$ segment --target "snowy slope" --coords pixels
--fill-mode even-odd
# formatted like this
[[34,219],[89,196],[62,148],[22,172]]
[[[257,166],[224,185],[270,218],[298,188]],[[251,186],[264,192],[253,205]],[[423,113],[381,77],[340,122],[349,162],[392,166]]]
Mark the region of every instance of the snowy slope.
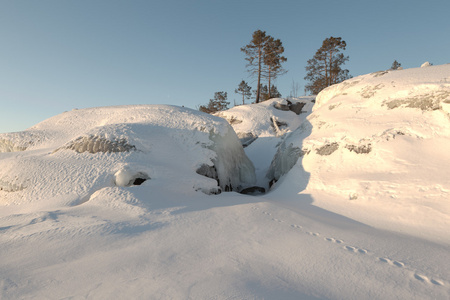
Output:
[[302,193],[312,195],[315,200],[314,204],[379,228],[405,232],[433,240],[450,244],[450,168],[450,157],[448,151],[450,147],[450,118],[449,114],[450,92],[450,64],[415,69],[377,72],[351,79],[322,91],[318,96],[312,113],[305,122],[289,140],[305,154],[298,167],[305,168],[291,180],[305,179],[303,184],[306,188]]
[[[224,119],[173,106],[130,106],[98,108],[68,112],[45,121],[23,132],[0,135],[0,299],[11,299],[450,299],[450,249],[446,191],[450,180],[445,167],[448,157],[448,120],[444,92],[448,90],[450,71],[448,65],[425,68],[365,75],[330,88],[319,95],[315,107],[312,98],[293,99],[291,103],[304,102],[303,113],[292,112],[284,99],[274,99],[258,104],[236,107],[221,114],[231,122],[237,136]],[[235,192],[207,195],[219,186],[216,180],[197,174],[198,170],[213,177],[213,168],[236,187],[236,182],[244,187],[256,178],[249,158],[254,163],[258,185],[268,186],[269,180],[278,180],[267,194],[256,196],[241,195]],[[439,101],[434,110],[398,107],[388,102],[430,94]],[[137,178],[148,179],[140,185],[133,184]],[[242,150],[238,137],[248,146]],[[258,138],[250,143],[249,133]]]

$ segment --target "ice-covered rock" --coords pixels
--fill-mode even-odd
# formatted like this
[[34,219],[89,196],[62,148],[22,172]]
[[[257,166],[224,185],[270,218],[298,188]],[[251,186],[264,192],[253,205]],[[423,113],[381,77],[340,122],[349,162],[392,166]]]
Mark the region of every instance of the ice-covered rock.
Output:
[[[271,181],[274,173],[280,174],[284,172],[274,172],[270,162],[274,160],[278,162],[274,157],[279,149],[280,145],[289,134],[295,131],[299,126],[305,122],[307,116],[311,111],[314,104],[315,97],[310,96],[306,97],[285,99],[272,99],[256,104],[237,106],[225,111],[219,113],[218,115],[228,120],[240,139],[248,156],[257,168],[257,186],[268,190],[269,186],[269,181]],[[286,165],[284,162],[280,164],[275,163],[277,166]],[[266,177],[268,172],[272,174]]]
[[[156,188],[169,189],[176,184],[178,190],[191,191],[202,191],[209,194],[216,194],[222,191],[237,191],[255,184],[255,172],[253,164],[247,157],[234,130],[224,119],[185,108],[162,105],[136,105],[131,106],[103,107],[70,111],[44,121],[21,133],[1,134],[0,178],[18,178],[17,182],[1,179],[0,184],[0,193],[13,192],[1,195],[4,200],[13,202],[55,199],[55,202],[72,205],[87,202],[96,191],[109,187],[129,187],[141,184],[146,181],[143,187],[151,190]],[[214,170],[215,174],[195,172],[204,166]],[[27,149],[19,145],[32,145]],[[18,151],[13,154],[5,152]],[[28,182],[24,186],[21,182]]]

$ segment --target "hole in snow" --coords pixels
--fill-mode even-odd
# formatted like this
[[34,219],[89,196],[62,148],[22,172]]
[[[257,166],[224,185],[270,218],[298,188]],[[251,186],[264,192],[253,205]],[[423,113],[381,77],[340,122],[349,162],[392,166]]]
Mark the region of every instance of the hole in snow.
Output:
[[142,172],[135,172],[128,169],[122,169],[115,173],[115,182],[116,186],[128,187],[131,186],[136,185],[140,185],[147,180],[151,178],[146,174]]
[[140,185],[148,179],[144,178],[136,178],[133,183],[133,185]]

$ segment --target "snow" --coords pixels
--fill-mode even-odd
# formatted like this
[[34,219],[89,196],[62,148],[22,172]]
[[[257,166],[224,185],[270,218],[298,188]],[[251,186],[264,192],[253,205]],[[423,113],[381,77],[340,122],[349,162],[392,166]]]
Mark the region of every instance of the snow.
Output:
[[[195,171],[202,165],[216,167],[221,189],[225,190],[230,186],[237,189],[253,184],[255,177],[253,165],[245,155],[236,135],[229,124],[223,119],[188,109],[169,106],[124,106],[96,108],[66,112],[38,124],[22,133],[7,134],[0,139],[20,142],[20,138],[30,145],[25,151],[4,153],[1,160],[0,181],[3,187],[2,200],[7,203],[16,203],[31,202],[42,203],[44,199],[54,198],[63,203],[73,205],[83,203],[97,190],[110,186],[128,186],[132,180],[144,176],[168,185],[177,182],[177,188],[186,190],[199,189],[205,192],[212,188],[217,193],[217,181],[213,187],[209,178],[197,175]],[[18,191],[11,194],[5,191]],[[15,150],[9,146],[8,151]]]
[[[247,144],[245,150],[247,155],[252,161],[256,169],[257,181],[257,185],[268,189],[270,180],[266,176],[273,158],[277,151],[278,147],[285,137],[297,128],[306,120],[306,116],[310,113],[314,104],[314,97],[310,97],[290,98],[290,102],[294,104],[299,103],[304,104],[302,111],[304,112],[298,115],[289,109],[285,110],[280,109],[281,105],[287,105],[288,102],[284,99],[271,99],[258,104],[254,104],[234,107],[226,111],[218,113],[217,115],[227,119],[233,127],[243,143]],[[248,143],[249,137],[250,137],[253,142]]]
[[[257,104],[238,106],[219,114],[229,121],[185,108],[157,105],[103,107],[67,112],[44,121],[23,132],[0,135],[0,295],[2,299],[379,299],[448,299],[450,295],[450,202],[450,174],[447,169],[450,132],[448,104],[450,100],[450,65],[378,72],[354,78],[325,90],[315,98],[273,99]],[[235,192],[219,193],[231,187],[236,191],[254,185],[264,187],[269,192],[259,196],[242,195]]]

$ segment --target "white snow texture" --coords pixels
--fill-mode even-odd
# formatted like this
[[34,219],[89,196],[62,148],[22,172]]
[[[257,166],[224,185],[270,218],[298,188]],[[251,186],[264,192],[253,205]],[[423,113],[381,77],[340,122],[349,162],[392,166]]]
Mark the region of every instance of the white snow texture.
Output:
[[[115,106],[69,111],[44,121],[25,131],[0,135],[0,299],[450,299],[450,168],[450,65],[429,66],[421,68],[381,71],[351,79],[325,89],[316,98],[273,99],[257,104],[238,106],[213,116],[189,109],[164,105]],[[256,189],[258,196],[237,194],[247,188]]]

